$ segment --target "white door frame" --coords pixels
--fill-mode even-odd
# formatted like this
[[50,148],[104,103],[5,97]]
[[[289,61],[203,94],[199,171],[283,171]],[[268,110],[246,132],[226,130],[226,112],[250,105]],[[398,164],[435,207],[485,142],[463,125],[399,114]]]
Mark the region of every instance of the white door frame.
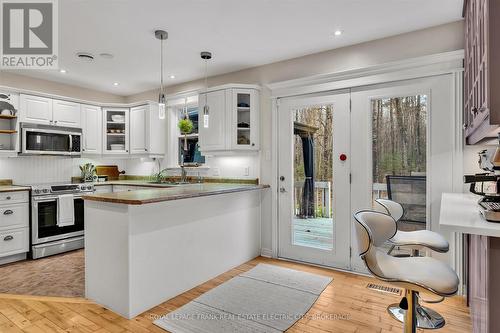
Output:
[[[453,117],[450,121],[454,124],[455,134],[455,140],[454,147],[451,147],[455,167],[451,170],[453,181],[453,192],[463,192],[462,180],[463,170],[463,150],[464,140],[461,128],[463,123],[462,115],[463,83],[463,68],[464,50],[454,51],[415,58],[347,71],[314,76],[305,78],[274,83],[266,86],[271,90],[272,114],[272,142],[271,146],[272,166],[272,181],[270,185],[272,189],[271,244],[271,256],[277,259],[278,249],[278,140],[277,132],[278,126],[277,111],[281,98],[293,96],[312,94],[319,94],[341,89],[419,78],[444,74],[451,74],[453,78],[453,88],[455,92],[452,103],[455,110]],[[462,280],[462,253],[461,234],[455,233],[449,238],[450,244],[449,261]]]
[[[279,155],[278,166],[284,179],[279,181],[279,186],[286,191],[279,194],[280,205],[279,219],[280,217],[278,252],[279,257],[343,269],[349,269],[350,265],[349,258],[349,243],[350,225],[347,221],[350,217],[350,186],[349,182],[350,160],[342,161],[337,157],[343,153],[349,155],[350,151],[350,115],[349,108],[350,94],[349,90],[342,90],[323,96],[296,98],[290,98],[280,101],[278,116],[280,117],[279,137]],[[333,248],[329,250],[312,248],[293,244],[291,237],[294,215],[292,211],[294,187],[293,170],[293,148],[294,138],[293,131],[292,110],[304,107],[319,105],[333,105],[333,170],[335,174],[332,185],[333,197],[333,214],[332,218]],[[283,159],[289,162],[284,164]]]

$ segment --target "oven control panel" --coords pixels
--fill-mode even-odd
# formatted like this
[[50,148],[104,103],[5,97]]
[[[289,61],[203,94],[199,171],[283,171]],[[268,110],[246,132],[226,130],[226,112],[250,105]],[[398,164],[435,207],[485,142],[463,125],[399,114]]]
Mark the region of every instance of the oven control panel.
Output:
[[45,195],[64,194],[81,193],[85,193],[94,192],[94,184],[87,184],[83,183],[81,184],[68,184],[46,185],[42,185],[32,186],[32,195],[36,196]]

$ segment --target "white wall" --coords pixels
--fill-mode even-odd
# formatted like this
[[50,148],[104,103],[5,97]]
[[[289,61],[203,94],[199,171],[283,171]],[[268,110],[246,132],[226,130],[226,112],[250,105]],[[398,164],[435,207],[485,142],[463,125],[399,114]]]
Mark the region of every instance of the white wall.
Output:
[[24,156],[13,158],[0,158],[0,179],[12,179],[15,184],[29,184],[51,182],[69,182],[72,176],[80,176],[79,165],[90,162],[96,165],[107,165],[109,164],[118,165],[120,170],[124,169],[126,165],[126,160],[106,159],[69,158],[63,157],[45,157]]

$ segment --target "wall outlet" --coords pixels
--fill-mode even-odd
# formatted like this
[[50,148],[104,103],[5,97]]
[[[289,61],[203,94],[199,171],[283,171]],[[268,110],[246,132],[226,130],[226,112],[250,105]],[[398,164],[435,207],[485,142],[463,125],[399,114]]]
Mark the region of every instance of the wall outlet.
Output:
[[249,176],[249,167],[245,167],[244,170],[244,172],[243,176]]
[[219,168],[213,168],[213,176],[220,176],[220,172]]

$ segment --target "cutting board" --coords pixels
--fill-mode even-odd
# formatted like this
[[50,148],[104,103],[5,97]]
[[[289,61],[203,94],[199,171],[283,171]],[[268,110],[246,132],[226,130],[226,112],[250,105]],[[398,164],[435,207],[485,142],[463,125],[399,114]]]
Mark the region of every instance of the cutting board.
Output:
[[118,180],[120,174],[125,174],[125,171],[119,171],[119,170],[117,165],[99,165],[97,166],[96,167],[96,174],[99,176],[108,176],[108,180]]

